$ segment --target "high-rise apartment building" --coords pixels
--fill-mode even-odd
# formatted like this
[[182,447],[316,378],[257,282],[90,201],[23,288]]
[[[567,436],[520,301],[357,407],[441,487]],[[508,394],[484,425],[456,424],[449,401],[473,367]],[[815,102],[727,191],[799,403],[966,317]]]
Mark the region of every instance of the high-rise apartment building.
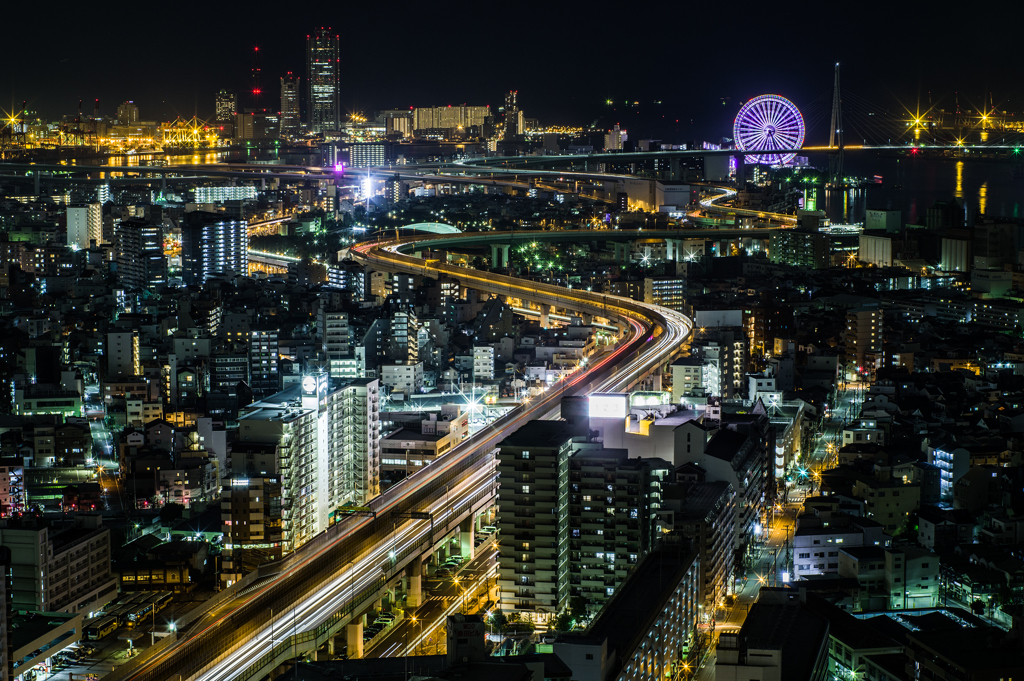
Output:
[[68,246],[80,249],[88,249],[93,241],[98,246],[102,241],[102,206],[98,203],[90,203],[79,206],[69,206],[66,211],[67,227],[67,233],[66,242]]
[[335,522],[337,509],[347,504],[361,505],[379,493],[380,432],[378,383],[372,380],[357,380],[332,390],[326,374],[304,375],[300,384],[246,407],[239,417],[239,439],[232,451],[221,507],[225,544],[223,582],[226,587],[258,565],[294,551]]
[[280,379],[278,371],[279,329],[275,326],[259,326],[252,329],[250,333],[249,349],[251,385],[254,395],[258,397],[273,395],[280,390]]
[[139,336],[137,331],[107,333],[106,346],[103,350],[107,360],[107,372],[106,377],[108,381],[117,377],[127,378],[141,375]]
[[116,259],[118,279],[125,287],[131,289],[141,289],[163,285],[167,283],[167,262],[163,248],[163,232],[161,226],[152,224],[141,218],[128,218],[120,221],[115,227]]
[[883,311],[877,308],[864,307],[859,309],[852,309],[847,312],[846,331],[843,337],[843,360],[847,379],[854,379],[871,374],[879,360],[883,345]]
[[325,306],[319,310],[317,320],[317,335],[321,341],[323,354],[328,363],[328,369],[332,378],[346,377],[353,359],[351,355],[349,316],[347,312],[338,310],[331,310]]
[[186,285],[203,285],[209,277],[217,274],[248,275],[248,225],[246,220],[233,219],[221,214],[202,211],[195,211],[187,214],[181,224],[182,240],[182,279]]
[[337,35],[332,35],[330,29],[321,27],[307,37],[307,76],[309,123],[309,132],[318,133],[329,130],[337,130],[340,126],[339,80],[339,44]]
[[234,120],[234,116],[237,111],[237,97],[234,91],[226,89],[222,89],[217,92],[215,103],[215,120],[219,123],[229,123]]
[[299,103],[301,78],[295,76],[289,71],[286,76],[280,79],[281,91],[280,132],[281,137],[297,135],[300,129],[300,112]]
[[503,538],[499,549],[498,583],[503,607],[544,617],[567,608],[570,597],[583,596],[594,611],[609,599],[631,569],[652,547],[659,532],[660,487],[671,471],[671,463],[657,459],[629,459],[625,449],[604,449],[598,444],[584,442],[567,422],[531,421],[499,444],[498,467],[501,484],[498,493],[499,510],[497,522]]
[[515,141],[516,137],[522,133],[522,114],[518,107],[517,100],[517,91],[509,91],[505,96],[504,119],[505,126],[504,131],[504,141]]

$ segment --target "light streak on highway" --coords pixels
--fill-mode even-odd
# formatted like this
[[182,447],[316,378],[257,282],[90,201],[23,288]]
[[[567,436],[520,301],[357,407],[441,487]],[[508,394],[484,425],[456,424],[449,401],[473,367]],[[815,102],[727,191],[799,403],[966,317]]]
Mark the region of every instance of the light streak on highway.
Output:
[[[497,444],[529,420],[555,414],[563,395],[625,390],[671,360],[683,348],[692,328],[691,320],[679,312],[625,298],[559,287],[415,258],[397,253],[400,247],[418,244],[436,245],[454,237],[446,235],[421,235],[383,242],[359,244],[351,252],[378,270],[412,272],[435,277],[442,273],[489,291],[499,286],[502,294],[533,300],[545,299],[560,307],[568,307],[622,322],[628,331],[613,351],[604,354],[584,371],[575,371],[539,396],[524,403],[452,449],[449,453],[391,488],[369,503],[380,519],[403,507],[402,501],[468,460],[481,462],[428,505],[436,526],[445,527],[449,519],[462,515],[468,502],[494,494],[495,470],[487,461]],[[430,542],[431,522],[422,520],[401,520],[365,553],[323,581],[316,590],[287,610],[273,613],[273,621],[195,677],[201,681],[232,681],[281,640],[293,634],[310,631],[343,609],[353,596],[374,585],[382,575],[388,580],[397,575],[392,562],[405,552]],[[268,593],[275,583],[286,579],[373,521],[369,518],[349,517],[331,541],[301,549],[277,579],[256,587],[248,597],[249,603]],[[223,614],[147,660],[127,678],[160,678],[163,666],[182,664],[175,651],[186,640],[215,636],[219,627],[228,627],[233,610]]]

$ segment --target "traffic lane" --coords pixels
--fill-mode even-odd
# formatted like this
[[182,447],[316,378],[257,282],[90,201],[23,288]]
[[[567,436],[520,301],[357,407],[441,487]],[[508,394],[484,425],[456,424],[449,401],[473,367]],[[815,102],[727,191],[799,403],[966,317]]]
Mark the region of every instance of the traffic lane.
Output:
[[[395,543],[391,542],[386,545],[378,543],[349,569],[339,570],[326,585],[297,604],[291,617],[285,613],[279,619],[282,626],[274,634],[284,637],[316,628],[319,624],[341,608],[351,595],[350,585],[355,582],[355,591],[361,591],[372,584]],[[265,647],[273,628],[264,627],[216,666],[199,677],[205,681],[226,681],[251,663],[252,655]],[[454,499],[437,501],[431,508],[431,512],[445,511],[439,516],[434,516],[443,521],[478,493],[480,484],[493,484],[491,477],[483,468],[476,471],[460,486]],[[422,543],[430,531],[430,524],[422,521],[408,521],[395,530],[400,533],[398,540],[398,553]],[[211,622],[206,628],[217,626],[220,622]]]
[[[414,623],[408,616],[395,626],[370,652],[364,651],[366,657],[384,657],[403,655],[407,640],[413,642],[424,634],[443,627],[444,621],[437,621],[438,617],[456,603],[460,612],[464,605],[471,610],[478,600],[482,586],[486,587],[489,580],[487,576],[496,563],[497,549],[491,544],[487,551],[480,551],[457,575],[461,584],[456,584],[450,577],[442,580],[425,578],[427,586],[424,590],[424,603],[409,614],[417,619]],[[462,585],[468,584],[464,594]],[[422,648],[425,642],[413,649]]]

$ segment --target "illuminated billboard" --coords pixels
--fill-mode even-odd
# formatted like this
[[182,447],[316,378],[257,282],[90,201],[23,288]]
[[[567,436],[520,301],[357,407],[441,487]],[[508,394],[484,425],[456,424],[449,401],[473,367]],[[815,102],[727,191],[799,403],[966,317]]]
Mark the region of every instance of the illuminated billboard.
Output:
[[628,402],[629,396],[625,393],[607,393],[603,394],[592,394],[589,398],[589,418],[626,418],[628,411]]

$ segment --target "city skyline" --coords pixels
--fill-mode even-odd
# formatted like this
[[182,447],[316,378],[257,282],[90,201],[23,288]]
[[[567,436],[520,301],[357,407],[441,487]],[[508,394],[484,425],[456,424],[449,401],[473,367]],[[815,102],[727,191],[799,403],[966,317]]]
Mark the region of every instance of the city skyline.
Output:
[[[104,59],[116,51],[112,46],[90,44],[86,38],[95,19],[84,17],[82,27],[52,29],[54,49],[39,55],[29,35],[11,35],[7,62],[20,65],[0,76],[0,105],[6,111],[26,100],[30,109],[48,117],[74,114],[79,98],[88,103],[99,97],[101,113],[110,113],[121,100],[136,100],[146,120],[172,120],[175,116],[213,118],[214,95],[221,87],[244,93],[250,76],[252,47],[259,46],[264,89],[288,72],[304,75],[305,37],[320,26],[332,26],[340,36],[341,113],[462,103],[498,108],[503,91],[520,90],[523,107],[547,124],[588,123],[603,116],[627,126],[649,128],[648,135],[711,138],[746,99],[767,92],[781,93],[803,107],[831,89],[831,66],[837,58],[844,63],[845,91],[882,107],[926,108],[930,92],[933,105],[952,107],[957,92],[964,107],[980,107],[991,92],[997,106],[1020,110],[1024,102],[1015,88],[1010,42],[989,41],[985,54],[922,50],[915,35],[943,35],[948,28],[942,17],[920,17],[889,10],[883,15],[889,23],[916,27],[878,46],[870,39],[831,39],[845,15],[837,8],[792,20],[788,12],[758,20],[769,29],[793,36],[778,49],[731,37],[737,26],[714,28],[723,18],[707,8],[688,14],[680,40],[687,48],[680,52],[677,40],[645,40],[642,61],[629,56],[628,37],[614,38],[622,43],[621,65],[612,68],[592,69],[580,48],[592,35],[595,46],[609,39],[607,26],[566,9],[547,10],[547,24],[535,40],[527,33],[515,59],[500,68],[460,47],[468,36],[484,42],[493,31],[485,19],[468,16],[455,28],[436,18],[392,25],[362,15],[370,10],[358,9],[343,24],[326,16],[283,17],[271,23],[243,16],[236,30],[177,54],[156,69],[146,60]],[[152,23],[146,11],[126,20],[133,30],[174,42],[187,35],[188,27],[172,19]],[[102,67],[76,71],[73,65],[82,51],[88,51]],[[425,49],[438,57],[440,68],[421,69],[422,58],[411,56]],[[957,28],[965,35],[981,19],[967,16]],[[606,109],[605,101],[641,104]],[[351,30],[362,24],[379,27],[378,32]],[[758,10],[738,6],[736,19]],[[667,21],[677,15],[661,8]],[[546,29],[552,38],[539,39]],[[441,45],[430,41],[439,34]]]

